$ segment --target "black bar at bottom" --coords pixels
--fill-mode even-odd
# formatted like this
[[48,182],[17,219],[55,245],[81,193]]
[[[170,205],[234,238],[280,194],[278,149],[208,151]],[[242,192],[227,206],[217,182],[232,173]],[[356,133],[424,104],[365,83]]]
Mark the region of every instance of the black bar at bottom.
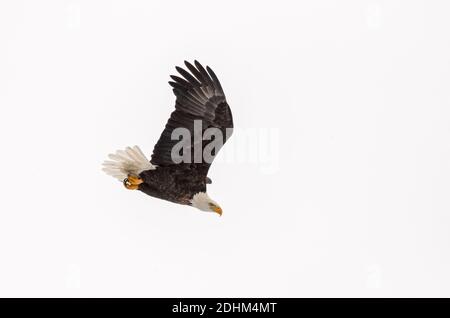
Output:
[[[303,314],[307,312],[316,314],[335,313],[358,314],[363,315],[367,313],[385,315],[386,311],[383,305],[398,305],[406,310],[411,310],[416,314],[422,309],[429,310],[425,308],[445,304],[445,308],[449,308],[450,303],[449,299],[421,299],[417,298],[403,299],[387,298],[370,299],[366,298],[354,299],[349,298],[341,299],[310,299],[288,298],[188,298],[184,299],[174,298],[129,299],[78,298],[70,299],[66,298],[52,299],[48,298],[34,299],[27,299],[0,299],[0,308],[5,309],[13,309],[15,314],[19,314],[26,310],[33,313],[54,313],[63,315],[67,313],[84,315],[88,313],[97,312],[103,314],[110,313],[123,315],[127,317],[134,312],[143,317],[151,316],[155,314],[175,314],[181,316],[188,314],[204,317],[227,314],[262,314],[266,315],[275,314]],[[361,304],[370,310],[361,311]]]

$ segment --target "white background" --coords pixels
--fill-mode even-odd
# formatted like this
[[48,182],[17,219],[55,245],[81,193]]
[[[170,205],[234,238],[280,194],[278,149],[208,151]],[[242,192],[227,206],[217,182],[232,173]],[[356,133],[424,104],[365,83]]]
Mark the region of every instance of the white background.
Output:
[[[450,296],[450,125],[450,76],[449,3],[445,1],[171,1],[54,1],[2,1],[0,5],[0,134],[1,138],[0,223],[0,296],[235,296]],[[149,156],[175,103],[167,81],[175,66],[193,58],[213,67],[223,84],[237,127],[271,129],[279,133],[278,147],[272,149],[278,168],[266,171],[260,158],[254,163],[224,162],[212,166],[210,194],[224,209],[223,218],[128,191],[99,169],[108,152],[138,143]],[[244,136],[236,132],[225,147],[233,148]]]

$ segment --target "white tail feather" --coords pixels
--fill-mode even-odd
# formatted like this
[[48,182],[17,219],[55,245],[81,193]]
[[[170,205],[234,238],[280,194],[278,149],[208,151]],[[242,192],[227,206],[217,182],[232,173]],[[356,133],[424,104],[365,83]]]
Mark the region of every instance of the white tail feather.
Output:
[[149,161],[138,146],[133,147],[128,147],[124,150],[117,150],[115,154],[111,154],[108,156],[110,160],[103,161],[103,171],[122,182],[130,174],[138,175],[144,171],[156,169]]

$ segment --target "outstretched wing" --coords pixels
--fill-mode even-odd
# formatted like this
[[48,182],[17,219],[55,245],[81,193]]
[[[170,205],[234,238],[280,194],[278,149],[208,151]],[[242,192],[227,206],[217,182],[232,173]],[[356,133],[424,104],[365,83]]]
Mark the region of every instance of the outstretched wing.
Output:
[[[220,83],[214,72],[207,65],[206,69],[197,61],[194,62],[195,66],[186,61],[185,64],[190,73],[181,67],[175,67],[182,77],[172,75],[169,84],[173,87],[173,91],[176,97],[175,111],[173,111],[159,139],[154,148],[151,160],[151,164],[162,166],[176,164],[179,162],[174,162],[172,156],[172,148],[181,141],[177,139],[172,140],[172,132],[177,128],[183,128],[189,131],[191,137],[190,144],[182,151],[189,151],[191,163],[198,163],[209,167],[211,161],[206,161],[202,155],[199,163],[198,156],[194,158],[195,152],[195,148],[199,149],[200,143],[202,152],[204,148],[210,141],[199,140],[194,138],[194,120],[198,126],[201,122],[201,131],[202,137],[205,130],[212,127],[219,129],[222,133],[222,146],[231,135],[231,129],[233,125],[232,113],[226,101],[225,96]],[[218,149],[212,152],[213,158],[217,155]],[[197,146],[193,145],[197,142]]]

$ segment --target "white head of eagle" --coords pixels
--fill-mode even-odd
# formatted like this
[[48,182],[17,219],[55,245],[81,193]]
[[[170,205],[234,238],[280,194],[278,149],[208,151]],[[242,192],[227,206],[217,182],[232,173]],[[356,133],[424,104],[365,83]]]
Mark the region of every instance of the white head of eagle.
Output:
[[198,192],[200,193],[195,194],[192,199],[191,201],[191,205],[203,211],[210,212],[214,212],[220,214],[218,215],[222,215],[222,210],[220,206],[213,200],[209,197],[207,193],[203,192]]
[[[232,114],[219,81],[212,69],[207,66],[206,70],[197,60],[192,64],[185,61],[186,66],[190,73],[181,67],[175,67],[182,77],[175,75],[170,76],[174,80],[169,82],[176,97],[175,107],[158,141],[155,146],[150,161],[144,154],[138,146],[128,147],[109,155],[109,159],[103,163],[103,170],[123,183],[126,189],[139,190],[150,196],[180,204],[189,205],[204,211],[212,212],[222,215],[222,209],[207,193],[207,185],[212,182],[207,176],[211,163],[223,145],[231,135],[233,124]],[[188,137],[180,140],[180,130],[186,133]],[[209,137],[199,140],[198,137],[203,138],[205,131]],[[211,130],[215,131],[213,140],[211,136]]]

